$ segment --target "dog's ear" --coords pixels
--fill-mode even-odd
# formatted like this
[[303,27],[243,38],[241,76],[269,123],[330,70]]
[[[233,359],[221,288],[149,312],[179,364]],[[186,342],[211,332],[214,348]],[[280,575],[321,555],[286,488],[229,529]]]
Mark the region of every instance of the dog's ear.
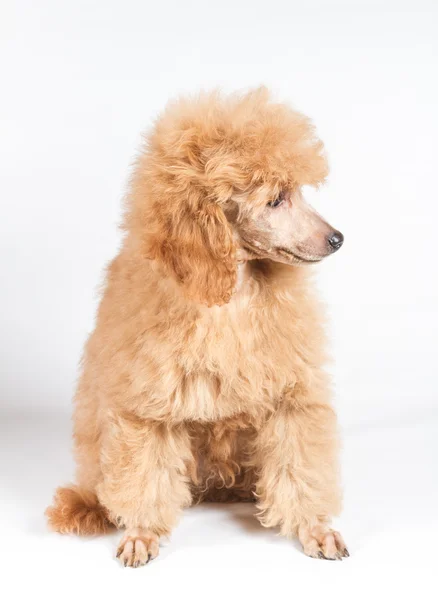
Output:
[[156,206],[153,212],[155,223],[148,240],[148,255],[159,262],[164,268],[167,274],[173,276],[183,288],[185,295],[208,306],[225,304],[230,301],[236,282],[237,271],[236,252],[231,227],[219,203],[207,199],[199,190],[191,190],[187,199],[183,202],[172,202],[171,198],[166,198],[165,205]]

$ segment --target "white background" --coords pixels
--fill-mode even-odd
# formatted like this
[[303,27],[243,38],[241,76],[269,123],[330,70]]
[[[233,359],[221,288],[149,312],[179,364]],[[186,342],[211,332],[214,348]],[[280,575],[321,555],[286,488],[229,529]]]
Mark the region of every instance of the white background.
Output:
[[[101,595],[190,593],[191,597],[244,593],[254,597],[322,594],[339,598],[436,587],[432,566],[436,551],[438,486],[436,471],[438,422],[436,370],[438,324],[437,249],[437,50],[438,4],[434,1],[261,1],[75,0],[8,0],[1,4],[0,181],[0,278],[1,460],[0,473],[3,567],[19,595],[44,591],[49,598],[87,589]],[[346,235],[344,249],[319,267],[320,287],[330,310],[337,408],[344,435],[345,511],[339,523],[351,550],[351,559],[338,563],[314,561],[300,554],[296,546],[257,526],[249,507],[199,507],[188,512],[155,563],[135,572],[118,568],[114,558],[115,537],[84,541],[46,533],[42,514],[55,486],[72,478],[69,412],[81,348],[92,326],[103,267],[118,249],[120,207],[131,162],[143,131],[170,97],[204,88],[242,89],[267,84],[278,99],[287,101],[313,118],[327,148],[332,169],[328,184],[321,191],[308,193],[316,208]]]

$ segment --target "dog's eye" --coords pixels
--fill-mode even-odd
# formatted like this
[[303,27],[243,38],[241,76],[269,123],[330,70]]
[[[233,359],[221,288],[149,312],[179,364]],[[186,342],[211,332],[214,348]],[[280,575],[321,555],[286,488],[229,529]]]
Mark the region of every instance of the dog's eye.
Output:
[[275,208],[282,204],[284,201],[284,194],[282,193],[280,193],[278,197],[274,200],[268,203],[268,206],[272,208]]

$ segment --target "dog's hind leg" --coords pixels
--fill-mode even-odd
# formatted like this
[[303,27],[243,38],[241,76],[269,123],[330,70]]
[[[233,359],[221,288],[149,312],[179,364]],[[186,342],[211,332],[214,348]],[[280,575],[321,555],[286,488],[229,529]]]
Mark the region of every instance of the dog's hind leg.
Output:
[[101,461],[103,478],[97,489],[98,499],[120,527],[126,527],[126,534],[121,541],[118,551],[118,556],[125,566],[135,567],[144,564],[157,555],[159,536],[169,535],[176,522],[183,507],[191,504],[190,477],[193,460],[190,437],[184,425],[171,426],[165,424],[126,415],[112,417],[102,445],[102,456]]

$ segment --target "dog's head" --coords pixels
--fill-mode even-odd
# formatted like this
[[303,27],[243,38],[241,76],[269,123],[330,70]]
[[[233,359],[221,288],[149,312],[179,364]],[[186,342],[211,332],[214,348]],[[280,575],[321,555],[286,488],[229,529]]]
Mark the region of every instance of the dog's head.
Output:
[[301,189],[303,185],[318,186],[325,178],[328,170],[322,144],[315,136],[313,126],[307,118],[284,105],[271,102],[265,89],[261,88],[242,97],[233,96],[224,100],[217,92],[193,100],[183,100],[171,105],[159,119],[147,142],[134,173],[126,224],[127,228],[141,239],[147,257],[158,261],[183,287],[187,295],[209,305],[229,302],[235,286],[238,259],[268,259],[292,265],[315,264],[341,247],[344,237],[325,221],[305,202]]

